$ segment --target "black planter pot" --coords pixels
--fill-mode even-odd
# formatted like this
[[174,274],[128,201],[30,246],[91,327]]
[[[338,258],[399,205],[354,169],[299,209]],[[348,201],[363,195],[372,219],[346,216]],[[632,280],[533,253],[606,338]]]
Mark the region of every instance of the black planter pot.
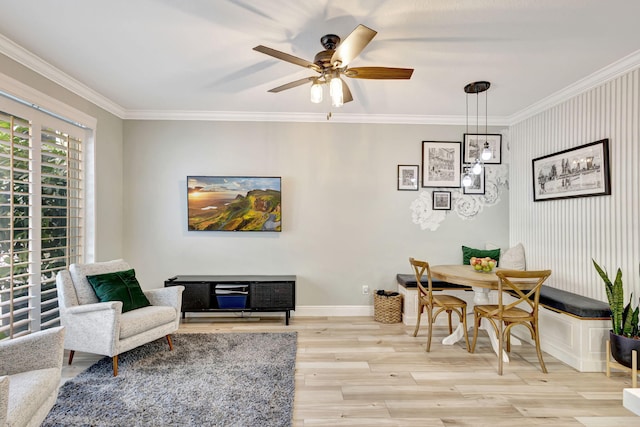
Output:
[[629,338],[622,335],[618,335],[610,331],[610,340],[611,354],[616,361],[626,367],[631,368],[632,366],[632,350],[637,350],[637,366],[640,367],[640,339]]

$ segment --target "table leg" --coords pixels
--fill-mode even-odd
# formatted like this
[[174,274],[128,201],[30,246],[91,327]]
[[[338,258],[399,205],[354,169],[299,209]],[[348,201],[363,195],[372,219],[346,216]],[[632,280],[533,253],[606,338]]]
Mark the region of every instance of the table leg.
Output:
[[447,345],[452,345],[457,342],[461,340],[464,336],[464,332],[462,323],[459,323],[458,325],[451,335],[446,336],[448,337],[443,338],[442,344]]
[[[491,289],[477,287],[473,287],[474,294],[473,305],[482,305],[490,303],[488,296]],[[493,330],[488,320],[482,318],[480,329],[487,330],[491,345],[497,355],[499,346],[498,339]],[[460,322],[452,334],[444,338],[442,342],[445,345],[452,345],[460,340],[464,337],[463,325]],[[473,311],[473,306],[469,306],[467,312],[467,322],[468,326],[473,327],[474,318]],[[522,343],[516,338],[511,336],[511,345],[518,345]],[[509,358],[507,352],[503,350],[503,362],[509,362]]]

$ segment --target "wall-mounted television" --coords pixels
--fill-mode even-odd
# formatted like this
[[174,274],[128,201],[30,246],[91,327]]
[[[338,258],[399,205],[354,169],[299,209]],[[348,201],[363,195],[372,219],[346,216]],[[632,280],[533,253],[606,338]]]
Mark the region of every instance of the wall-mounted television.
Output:
[[194,231],[257,231],[280,232],[282,228],[281,195],[281,177],[204,176],[187,176],[188,229]]

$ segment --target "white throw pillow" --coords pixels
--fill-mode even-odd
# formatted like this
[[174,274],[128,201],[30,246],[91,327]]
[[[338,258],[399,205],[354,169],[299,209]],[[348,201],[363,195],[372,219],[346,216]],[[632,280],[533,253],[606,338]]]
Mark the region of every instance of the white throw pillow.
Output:
[[503,252],[500,257],[499,263],[499,267],[507,269],[520,270],[526,270],[526,262],[525,253],[523,245],[520,242],[519,244]]

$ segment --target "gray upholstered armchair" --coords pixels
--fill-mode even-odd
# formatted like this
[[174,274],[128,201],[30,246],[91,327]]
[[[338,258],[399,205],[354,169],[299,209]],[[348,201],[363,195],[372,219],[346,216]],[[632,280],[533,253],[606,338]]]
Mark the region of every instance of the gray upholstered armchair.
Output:
[[65,348],[70,350],[69,364],[71,364],[75,350],[108,356],[113,358],[114,377],[118,372],[118,355],[146,343],[166,336],[170,351],[172,347],[170,334],[178,329],[180,320],[183,286],[176,286],[143,291],[151,305],[122,313],[123,302],[117,301],[100,302],[93,288],[88,281],[87,276],[126,271],[132,268],[123,260],[112,261],[89,264],[72,264],[68,270],[60,271],[57,276],[57,286],[61,323],[66,327]]
[[63,356],[64,330],[61,326],[12,339],[0,341],[0,426],[39,426],[46,417],[56,401],[61,380],[61,368]]

